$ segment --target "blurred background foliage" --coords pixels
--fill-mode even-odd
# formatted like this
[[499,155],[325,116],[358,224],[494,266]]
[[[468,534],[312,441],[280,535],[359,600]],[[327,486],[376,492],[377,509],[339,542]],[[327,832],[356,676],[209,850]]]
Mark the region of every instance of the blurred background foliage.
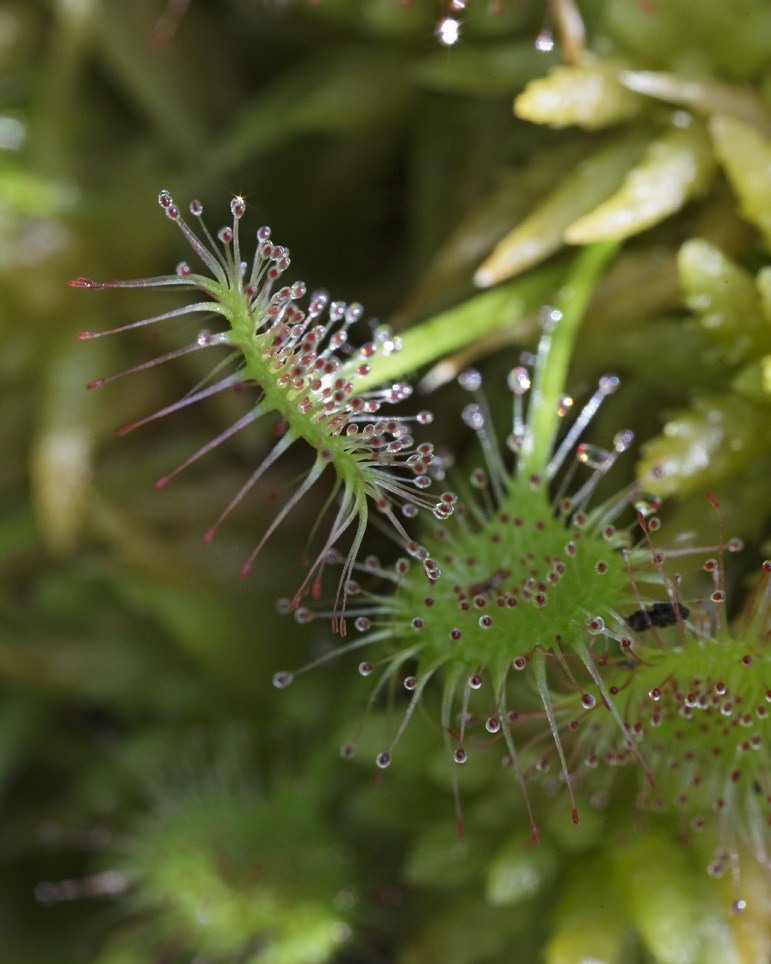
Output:
[[[716,491],[729,532],[748,541],[731,577],[738,606],[746,570],[756,569],[771,517],[771,7],[763,0],[581,0],[586,45],[570,4],[554,0],[473,0],[444,9],[438,0],[130,0],[7,0],[0,8],[0,562],[0,948],[13,964],[216,964],[228,962],[516,962],[768,960],[770,910],[764,883],[747,870],[746,886],[759,894],[751,919],[725,917],[726,895],[708,887],[700,855],[683,848],[659,876],[678,835],[665,821],[640,843],[623,823],[624,799],[571,828],[559,803],[537,798],[550,830],[540,848],[527,849],[518,792],[483,764],[462,774],[468,838],[458,842],[443,752],[429,724],[416,721],[393,773],[377,787],[369,767],[344,765],[336,751],[370,692],[347,659],[319,668],[281,695],[270,685],[273,672],[327,652],[334,640],[323,619],[304,630],[276,616],[274,602],[301,583],[300,555],[321,500],[293,513],[243,584],[237,572],[272,515],[271,500],[305,467],[301,455],[276,469],[208,549],[199,539],[270,444],[258,431],[237,439],[157,493],[151,483],[240,414],[243,399],[222,396],[118,440],[114,428],[175,400],[206,374],[194,357],[86,392],[86,383],[159,354],[140,334],[78,343],[75,333],[127,324],[177,304],[157,291],[84,293],[66,287],[68,277],[127,278],[166,273],[182,256],[182,243],[154,203],[161,187],[181,201],[200,197],[215,228],[233,193],[245,195],[251,227],[269,223],[310,288],[322,286],[393,325],[406,341],[397,363],[435,393],[432,437],[465,463],[474,449],[461,425],[453,376],[471,361],[480,365],[502,430],[511,410],[504,375],[535,342],[539,309],[558,290],[575,246],[606,238],[626,241],[595,295],[574,355],[570,385],[578,397],[610,369],[624,385],[592,427],[598,439],[630,426],[643,443],[638,472],[661,465],[667,534],[715,532],[704,489]],[[448,15],[462,24],[458,45],[442,47],[434,29]],[[163,349],[180,345],[182,326],[170,324],[158,334]],[[699,935],[706,919],[723,921],[709,939]],[[373,531],[369,549],[392,552]]]

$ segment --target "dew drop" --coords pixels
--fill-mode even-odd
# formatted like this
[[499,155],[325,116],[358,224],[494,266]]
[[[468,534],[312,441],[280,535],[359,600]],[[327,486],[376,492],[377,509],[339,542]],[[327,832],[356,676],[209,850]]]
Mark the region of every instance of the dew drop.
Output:
[[500,721],[495,717],[491,717],[486,721],[485,725],[486,729],[489,733],[493,734],[498,732],[500,728]]
[[352,759],[355,755],[356,749],[354,744],[346,744],[341,747],[340,752],[341,758],[346,759]]
[[553,50],[555,43],[552,33],[547,29],[543,29],[537,36],[534,45],[536,50],[543,53],[548,53]]
[[589,616],[585,623],[585,627],[590,634],[595,635],[601,634],[605,629],[605,624],[603,619],[598,616]]
[[460,748],[455,751],[454,755],[454,759],[457,764],[462,764],[466,762],[468,758],[466,751],[462,748]]
[[479,623],[480,627],[484,629],[488,629],[492,627],[493,621],[491,616],[487,615],[484,615],[479,618]]
[[468,679],[468,684],[470,688],[476,690],[480,689],[482,682],[482,678],[478,675],[474,675]]
[[581,702],[585,709],[592,709],[596,704],[596,700],[594,696],[590,694],[583,694],[581,698]]
[[531,382],[530,375],[527,369],[523,367],[516,367],[510,371],[507,377],[507,384],[509,389],[516,395],[522,395],[530,388]]
[[379,754],[376,758],[376,763],[379,768],[384,769],[388,767],[391,761],[390,753],[383,753]]
[[407,676],[404,681],[404,688],[409,691],[414,690],[417,684],[417,679],[413,676]]
[[597,446],[581,443],[576,447],[576,456],[577,460],[593,469],[598,469],[602,468],[607,464],[610,454],[608,451]]
[[292,683],[293,679],[292,673],[284,671],[276,673],[273,677],[273,685],[279,689],[283,689]]
[[514,670],[521,671],[526,668],[527,662],[525,658],[521,656],[517,656],[512,661],[512,666]]
[[462,372],[458,378],[458,382],[460,386],[469,391],[476,391],[482,386],[482,376],[476,369],[470,368]]
[[372,672],[373,668],[371,663],[365,661],[359,664],[358,671],[363,677],[369,676]]

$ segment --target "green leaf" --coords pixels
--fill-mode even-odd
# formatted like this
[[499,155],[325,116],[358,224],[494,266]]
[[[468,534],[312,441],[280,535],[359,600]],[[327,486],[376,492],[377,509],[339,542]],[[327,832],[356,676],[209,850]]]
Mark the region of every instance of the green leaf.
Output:
[[361,390],[402,376],[468,345],[492,331],[517,324],[524,324],[525,318],[542,306],[559,282],[562,269],[548,267],[479,295],[410,329],[401,336],[402,349],[389,355],[374,356],[371,373],[357,383]]
[[590,961],[600,964],[615,964],[620,961],[627,922],[619,903],[617,891],[613,885],[609,868],[601,858],[586,859],[570,873],[552,925],[552,935],[544,950],[545,964],[585,964]]
[[696,490],[708,488],[718,480],[738,472],[766,451],[771,433],[771,413],[734,394],[698,397],[691,408],[678,412],[669,418],[661,434],[642,446],[642,457],[637,467],[638,477],[643,480],[647,489],[661,496],[680,495]]
[[584,244],[601,240],[620,240],[638,233],[658,223],[678,211],[690,200],[708,189],[716,167],[704,126],[693,120],[688,127],[670,129],[650,144],[642,161],[628,173],[621,188],[611,197],[592,212],[576,221],[565,231],[564,238],[569,244]]
[[593,61],[580,66],[553,68],[547,77],[531,82],[514,103],[515,114],[522,119],[559,128],[575,125],[591,131],[637,117],[649,107],[646,99],[624,87],[618,78],[617,67],[598,61]]
[[482,259],[498,241],[508,233],[512,224],[520,221],[533,207],[534,200],[544,195],[587,156],[587,148],[581,141],[573,141],[548,150],[536,152],[526,164],[505,172],[495,187],[474,205],[433,255],[429,266],[390,321],[399,330],[413,321],[449,307],[472,294],[472,275]]
[[630,846],[614,853],[614,878],[624,909],[638,929],[648,949],[659,964],[703,964],[733,960],[731,933],[721,914],[715,890],[709,887],[709,878],[701,866],[694,867],[689,865],[690,851],[674,848],[671,841],[650,831],[641,839]]
[[578,164],[573,174],[569,175],[555,190],[548,194],[524,220],[500,242],[476,272],[474,280],[477,285],[487,287],[518,274],[544,259],[562,247],[564,232],[576,219],[591,211],[619,187],[626,173],[642,156],[645,144],[637,134],[601,149]]
[[767,134],[771,134],[771,118],[762,101],[752,88],[724,83],[712,80],[696,80],[662,72],[644,71],[622,71],[619,76],[622,83],[629,89],[649,97],[697,111],[704,114],[728,114],[742,120]]
[[727,346],[727,360],[732,363],[738,362],[759,351],[771,351],[771,325],[764,316],[754,278],[715,247],[702,239],[695,239],[684,243],[678,254],[678,268],[687,306],[695,313],[702,328],[714,342]]
[[489,866],[486,883],[486,896],[488,903],[494,906],[511,906],[535,895],[553,876],[557,867],[558,853],[544,841],[537,848],[525,849],[519,836],[499,849]]
[[712,118],[709,124],[709,130],[713,140],[716,154],[738,199],[740,213],[761,232],[767,248],[771,249],[771,140],[739,119],[726,115],[719,115]]

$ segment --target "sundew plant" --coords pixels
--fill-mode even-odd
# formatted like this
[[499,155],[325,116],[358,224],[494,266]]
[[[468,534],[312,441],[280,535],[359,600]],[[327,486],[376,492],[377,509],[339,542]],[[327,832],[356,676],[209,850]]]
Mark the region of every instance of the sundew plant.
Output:
[[587,964],[758,964],[771,960],[770,599],[771,595],[771,11],[766,0],[415,0],[295,0],[279,5],[250,0],[11,0],[0,11],[0,202],[2,389],[0,660],[3,958],[18,964]]

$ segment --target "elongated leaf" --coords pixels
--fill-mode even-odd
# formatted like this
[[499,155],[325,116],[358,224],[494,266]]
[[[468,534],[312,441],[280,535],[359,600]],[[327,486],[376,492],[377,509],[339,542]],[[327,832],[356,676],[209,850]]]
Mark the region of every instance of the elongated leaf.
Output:
[[550,150],[537,152],[527,164],[505,173],[496,187],[471,209],[433,256],[430,264],[391,321],[395,328],[402,329],[417,319],[437,312],[473,294],[472,276],[480,261],[501,238],[532,209],[534,199],[542,196],[588,154],[582,142],[572,142]]
[[584,244],[600,240],[621,240],[651,227],[682,208],[689,200],[705,191],[711,182],[716,167],[704,126],[693,120],[688,127],[668,129],[662,136],[651,143],[642,161],[628,173],[621,188],[610,198],[589,214],[577,220],[565,232],[564,239],[570,244]]
[[552,293],[559,282],[562,273],[559,268],[549,267],[479,295],[410,329],[401,336],[403,348],[393,354],[374,357],[371,374],[358,382],[359,386],[375,385],[403,375],[464,347],[487,333],[506,326],[523,322],[526,316],[539,309]]
[[474,280],[479,287],[486,287],[511,277],[540,262],[563,246],[563,235],[567,227],[610,195],[622,182],[623,177],[642,155],[645,143],[637,134],[601,149],[579,164],[574,173],[569,176],[510,233],[501,241],[476,272]]
[[622,83],[629,89],[653,98],[708,114],[728,114],[742,120],[767,134],[771,134],[771,116],[754,90],[750,87],[727,84],[711,80],[697,81],[686,79],[674,74],[649,71],[622,71],[619,76]]

